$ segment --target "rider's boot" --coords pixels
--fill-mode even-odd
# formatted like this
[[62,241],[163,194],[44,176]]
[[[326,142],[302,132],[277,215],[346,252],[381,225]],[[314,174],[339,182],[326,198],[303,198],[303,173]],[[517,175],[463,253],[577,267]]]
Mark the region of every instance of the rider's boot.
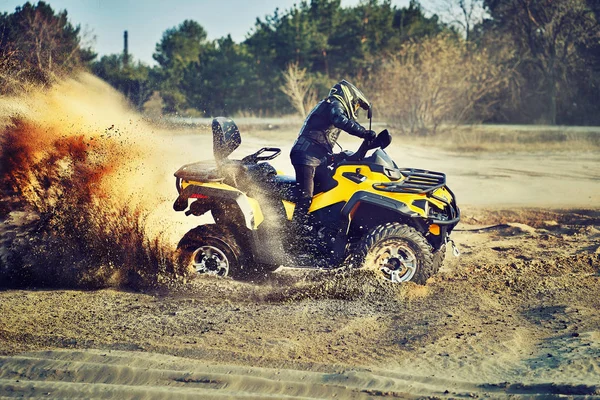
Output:
[[309,251],[309,246],[314,236],[314,227],[311,221],[311,215],[307,212],[313,199],[309,198],[300,198],[296,204],[292,219],[292,224],[294,235],[294,239],[291,244],[292,248],[297,252]]

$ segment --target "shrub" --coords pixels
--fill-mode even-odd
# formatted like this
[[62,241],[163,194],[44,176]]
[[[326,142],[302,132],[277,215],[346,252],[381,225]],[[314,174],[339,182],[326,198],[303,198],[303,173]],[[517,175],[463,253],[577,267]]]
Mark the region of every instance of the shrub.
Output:
[[420,41],[411,41],[404,45],[396,56],[384,60],[376,71],[370,91],[373,95],[375,107],[389,122],[401,128],[404,133],[423,135],[434,133],[441,123],[458,124],[485,118],[489,109],[497,100],[497,96],[503,87],[508,84],[509,71],[493,62],[485,49],[469,51],[463,41],[447,34],[442,34]]

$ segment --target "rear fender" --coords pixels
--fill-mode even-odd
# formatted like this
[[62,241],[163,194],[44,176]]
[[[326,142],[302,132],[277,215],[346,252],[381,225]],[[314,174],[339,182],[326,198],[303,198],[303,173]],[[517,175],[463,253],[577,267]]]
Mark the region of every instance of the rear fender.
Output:
[[[189,184],[181,189],[180,193],[173,205],[174,211],[183,211],[188,208],[189,198],[198,199],[194,204],[195,210],[190,206],[190,211],[196,215],[200,212],[217,211],[223,211],[223,219],[231,219],[231,222],[240,224],[251,230],[255,230],[264,218],[262,211],[257,201],[247,196],[243,192],[224,184],[219,184],[201,185]],[[232,213],[228,211],[233,208],[239,210],[239,213]],[[201,203],[195,205],[197,201]]]

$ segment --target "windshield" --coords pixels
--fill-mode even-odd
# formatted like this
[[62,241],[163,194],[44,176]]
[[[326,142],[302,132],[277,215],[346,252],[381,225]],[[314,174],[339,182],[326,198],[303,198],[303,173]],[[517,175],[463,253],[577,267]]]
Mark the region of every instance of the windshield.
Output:
[[364,158],[364,163],[371,164],[380,165],[387,168],[392,169],[396,169],[397,167],[393,160],[391,158],[385,151],[381,149],[377,149],[369,156]]

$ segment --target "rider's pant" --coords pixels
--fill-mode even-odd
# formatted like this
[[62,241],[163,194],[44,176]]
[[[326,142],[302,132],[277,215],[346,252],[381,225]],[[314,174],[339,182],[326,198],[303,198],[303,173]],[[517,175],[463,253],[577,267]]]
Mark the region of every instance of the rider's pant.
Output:
[[296,180],[300,193],[300,199],[307,199],[311,200],[314,194],[314,184],[315,172],[317,167],[315,166],[300,164],[294,164],[294,167],[296,175]]
[[316,167],[302,164],[294,164],[294,168],[296,172],[296,180],[300,194],[295,206],[292,221],[295,226],[298,230],[303,230],[301,229],[309,224],[309,216],[308,212],[312,199],[314,191],[314,179]]
[[326,158],[329,150],[324,146],[311,140],[300,136],[292,148],[290,156],[296,175],[296,180],[300,194],[300,196],[296,204],[292,220],[295,226],[299,228],[303,226],[309,225],[309,216],[308,212],[315,189],[315,182],[319,182],[320,176],[325,165],[323,163]]

